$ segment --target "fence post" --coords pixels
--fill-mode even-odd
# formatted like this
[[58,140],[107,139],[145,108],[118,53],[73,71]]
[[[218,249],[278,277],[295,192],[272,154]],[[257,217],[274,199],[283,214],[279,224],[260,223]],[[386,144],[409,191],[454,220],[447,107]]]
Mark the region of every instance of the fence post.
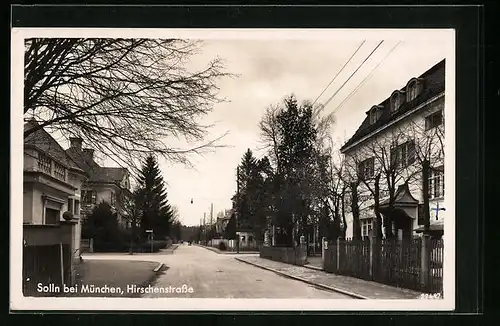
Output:
[[322,255],[321,255],[323,262],[325,258],[325,251],[327,247],[326,237],[322,237],[321,247],[322,249]]
[[369,272],[370,278],[374,279],[373,278],[374,275],[375,261],[374,257],[375,253],[375,244],[376,238],[373,233],[371,233],[369,239]]
[[430,255],[430,236],[427,234],[423,234],[421,240],[422,240],[421,251],[421,259],[420,278],[420,282],[423,289],[425,289],[428,287],[429,283]]
[[340,238],[337,238],[336,245],[337,243],[336,248],[337,254],[336,265],[336,269],[337,271],[340,270]]
[[301,266],[307,263],[307,246],[304,235],[303,235],[298,239],[300,239],[299,254],[298,259],[299,257],[299,265]]

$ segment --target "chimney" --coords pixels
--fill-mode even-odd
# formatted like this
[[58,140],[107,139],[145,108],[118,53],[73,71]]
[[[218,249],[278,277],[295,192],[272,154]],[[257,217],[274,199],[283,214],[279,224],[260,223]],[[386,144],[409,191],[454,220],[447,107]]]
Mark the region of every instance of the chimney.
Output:
[[83,139],[79,137],[71,137],[70,140],[70,148],[73,148],[81,151],[82,149],[82,147]]
[[94,149],[83,149],[84,154],[87,159],[92,160],[93,160]]

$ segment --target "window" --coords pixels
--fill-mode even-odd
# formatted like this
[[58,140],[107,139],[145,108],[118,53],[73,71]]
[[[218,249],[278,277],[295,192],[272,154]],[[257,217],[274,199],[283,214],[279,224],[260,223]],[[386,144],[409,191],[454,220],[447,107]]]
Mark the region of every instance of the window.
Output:
[[420,83],[419,80],[415,79],[408,84],[407,91],[407,100],[408,102],[414,100],[419,94],[420,87]]
[[44,172],[48,174],[51,174],[51,159],[47,156],[43,154],[39,153],[38,156],[38,169],[39,171]]
[[67,210],[72,213],[74,213],[73,200],[72,198],[68,198],[68,208]]
[[47,208],[46,207],[45,214],[45,224],[58,224],[60,220],[60,211],[55,209]]
[[75,200],[74,203],[74,215],[79,215],[80,213],[80,202],[79,200]]
[[434,113],[426,117],[425,118],[425,130],[429,130],[433,128],[435,128],[439,126],[443,123],[443,114],[442,110],[439,111]]
[[370,110],[369,115],[369,123],[372,124],[376,123],[381,116],[382,114],[382,110],[378,107],[374,107]]
[[361,221],[362,225],[362,236],[364,237],[368,237],[370,234],[371,229],[372,231],[372,219],[365,219]]
[[94,191],[86,190],[82,190],[82,191],[83,202],[86,204],[96,204],[96,192]]
[[398,110],[401,107],[402,103],[402,96],[399,92],[395,92],[397,93],[394,93],[391,99],[391,111],[394,112]]
[[249,242],[252,242],[253,241],[253,237],[251,236],[249,236],[248,239]]
[[431,170],[429,174],[429,194],[428,194],[430,199],[442,197],[444,196],[444,166],[440,166],[435,168],[431,168]]
[[245,240],[245,236],[241,236],[241,241],[244,242]]
[[372,157],[361,162],[358,166],[358,170],[360,177],[365,178],[370,178],[374,176],[374,158]]
[[415,144],[413,140],[404,143],[395,147],[391,151],[391,161],[394,166],[398,168],[407,167],[415,162]]
[[55,162],[54,163],[54,177],[58,178],[57,179],[65,181],[66,179],[66,170],[64,166]]

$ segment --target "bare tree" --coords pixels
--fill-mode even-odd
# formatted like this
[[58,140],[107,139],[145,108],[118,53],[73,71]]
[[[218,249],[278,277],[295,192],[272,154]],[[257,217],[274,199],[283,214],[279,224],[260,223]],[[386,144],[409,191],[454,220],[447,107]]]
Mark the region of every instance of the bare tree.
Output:
[[[225,72],[221,59],[217,58],[209,62],[205,68],[192,72],[186,68],[190,59],[200,48],[200,42],[170,39],[134,39],[32,38],[25,41],[24,117],[36,120],[38,125],[24,132],[24,138],[44,127],[50,132],[58,132],[66,138],[80,136],[98,151],[111,158],[121,165],[136,166],[136,161],[153,152],[171,160],[188,163],[187,154],[200,153],[218,146],[221,136],[209,141],[203,141],[210,126],[202,125],[196,120],[212,110],[213,105],[223,100],[218,95],[217,79],[231,75]],[[191,148],[176,148],[166,143],[172,138],[183,138],[189,142],[204,142]]]
[[279,172],[280,166],[279,161],[278,148],[280,143],[280,139],[278,125],[278,115],[280,111],[280,107],[276,105],[270,105],[266,110],[264,114],[259,123],[259,126],[261,134],[261,141],[263,145],[263,149],[267,149],[269,160],[273,164],[275,169]]
[[361,196],[361,188],[360,190],[361,179],[359,175],[359,169],[357,168],[356,161],[352,159],[352,154],[347,157],[339,160],[338,165],[333,165],[335,168],[335,173],[341,185],[342,205],[342,215],[344,226],[344,238],[347,225],[345,219],[346,208],[349,208],[352,214],[353,222],[353,239],[357,240],[361,239],[360,207],[361,203],[365,200]]
[[427,118],[422,124],[422,120],[413,120],[402,131],[410,137],[417,140],[415,148],[415,165],[414,169],[416,174],[422,176],[416,185],[421,191],[423,200],[424,226],[428,230],[430,223],[429,192],[429,174],[432,172],[444,173],[444,170],[441,170],[444,163],[444,137],[445,135],[443,110],[436,110],[432,107],[423,112],[423,115],[429,117],[433,116],[434,119]]

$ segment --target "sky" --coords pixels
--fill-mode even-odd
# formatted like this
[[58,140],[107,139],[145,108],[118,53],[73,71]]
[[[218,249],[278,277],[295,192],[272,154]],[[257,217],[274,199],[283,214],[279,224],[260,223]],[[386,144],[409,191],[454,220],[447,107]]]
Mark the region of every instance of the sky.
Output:
[[[231,208],[230,198],[236,191],[236,168],[244,152],[249,148],[259,157],[264,153],[258,150],[261,145],[258,124],[266,108],[281,101],[284,97],[293,93],[299,101],[309,100],[314,101],[323,91],[363,41],[362,37],[342,40],[205,40],[202,53],[194,60],[196,65],[218,56],[226,61],[227,71],[238,74],[237,78],[222,80],[219,84],[221,95],[229,101],[215,106],[213,112],[203,119],[203,123],[216,123],[208,138],[214,138],[228,131],[228,135],[220,142],[228,147],[218,148],[215,152],[192,158],[193,168],[160,162],[163,175],[168,184],[168,197],[171,203],[178,207],[181,222],[186,225],[198,225],[206,213],[208,223],[212,203],[214,220],[219,211]],[[348,82],[350,76],[383,39],[366,40],[353,58],[320,97],[317,103],[324,103],[335,94],[325,107],[325,113],[334,112],[336,121],[332,129],[333,138],[338,148],[351,137],[363,120],[367,110],[389,97],[392,91],[405,85],[408,80],[419,75],[446,57],[448,49],[442,41],[434,39],[422,40],[385,40]]]

